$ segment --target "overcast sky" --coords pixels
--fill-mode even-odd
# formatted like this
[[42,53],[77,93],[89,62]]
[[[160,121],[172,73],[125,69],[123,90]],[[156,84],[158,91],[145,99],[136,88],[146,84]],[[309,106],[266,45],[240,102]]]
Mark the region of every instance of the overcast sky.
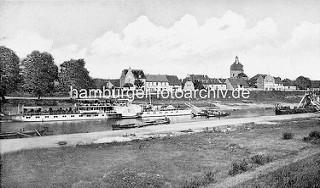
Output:
[[294,79],[298,76],[303,75],[315,79],[320,79],[320,1],[314,0],[264,0],[259,1],[243,0],[239,1],[223,0],[157,0],[111,0],[107,1],[33,1],[0,1],[0,44],[10,48],[16,52],[19,57],[23,58],[34,50],[47,51],[53,55],[57,66],[66,60],[84,58],[91,76],[97,78],[119,78],[121,70],[130,66],[135,69],[143,69],[145,73],[156,74],[175,74],[182,78],[189,74],[206,74],[212,77],[229,77],[229,67],[234,61],[235,56],[238,55],[247,75],[251,77],[258,73]]

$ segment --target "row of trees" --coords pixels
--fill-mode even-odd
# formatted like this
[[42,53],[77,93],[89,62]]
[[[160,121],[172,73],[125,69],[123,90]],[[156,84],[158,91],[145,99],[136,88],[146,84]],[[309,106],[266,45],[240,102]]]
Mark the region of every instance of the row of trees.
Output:
[[0,94],[2,98],[6,95],[11,93],[20,92],[33,94],[39,97],[47,94],[51,94],[55,92],[64,93],[69,92],[71,86],[77,89],[88,89],[94,87],[94,80],[89,76],[89,72],[85,67],[85,61],[82,59],[66,61],[60,65],[60,70],[58,70],[58,66],[55,64],[54,59],[51,54],[44,52],[34,51],[25,58],[20,61],[18,56],[14,52],[14,51],[4,46],[0,46],[0,75],[1,77]]

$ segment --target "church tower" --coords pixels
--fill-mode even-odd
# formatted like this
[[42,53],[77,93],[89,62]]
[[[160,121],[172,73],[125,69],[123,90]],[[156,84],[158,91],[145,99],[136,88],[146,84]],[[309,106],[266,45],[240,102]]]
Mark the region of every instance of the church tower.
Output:
[[230,78],[237,78],[237,77],[240,73],[244,73],[243,65],[239,62],[239,60],[238,56],[235,57],[235,61],[230,67]]

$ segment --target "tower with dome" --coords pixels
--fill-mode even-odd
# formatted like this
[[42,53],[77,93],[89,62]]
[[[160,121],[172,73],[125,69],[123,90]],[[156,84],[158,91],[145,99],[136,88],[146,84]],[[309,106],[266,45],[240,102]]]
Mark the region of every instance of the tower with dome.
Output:
[[237,78],[237,77],[240,73],[244,73],[244,67],[239,61],[239,60],[238,56],[235,57],[235,61],[230,67],[230,78]]

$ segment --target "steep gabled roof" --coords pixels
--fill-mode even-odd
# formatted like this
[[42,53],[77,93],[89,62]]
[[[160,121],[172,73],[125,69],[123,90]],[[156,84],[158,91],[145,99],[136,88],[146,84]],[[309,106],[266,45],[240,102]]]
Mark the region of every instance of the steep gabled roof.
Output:
[[[132,72],[136,80],[137,79],[146,79],[145,75],[143,71],[144,70],[138,69],[131,69]],[[128,69],[125,69],[121,72],[125,75],[126,75],[128,71]]]
[[120,87],[120,79],[110,79],[106,80],[109,81],[112,85],[116,87]]
[[168,82],[167,76],[165,75],[155,75],[147,74],[146,77],[146,82]]
[[169,85],[181,85],[181,81],[179,79],[176,75],[166,75],[167,79],[169,83]]
[[195,81],[196,80],[204,82],[204,81],[209,80],[209,79],[208,75],[203,75],[191,74],[186,77],[190,78],[191,81]]
[[227,79],[222,78],[218,79],[223,83],[225,83]]
[[215,78],[211,78],[207,81],[209,82],[202,83],[205,85],[209,85],[216,84],[214,85],[223,84],[225,83],[222,83],[219,79]]
[[228,78],[228,80],[232,86],[234,88],[238,88],[238,85],[240,85],[245,88],[249,88],[249,86],[246,80],[242,78]]

